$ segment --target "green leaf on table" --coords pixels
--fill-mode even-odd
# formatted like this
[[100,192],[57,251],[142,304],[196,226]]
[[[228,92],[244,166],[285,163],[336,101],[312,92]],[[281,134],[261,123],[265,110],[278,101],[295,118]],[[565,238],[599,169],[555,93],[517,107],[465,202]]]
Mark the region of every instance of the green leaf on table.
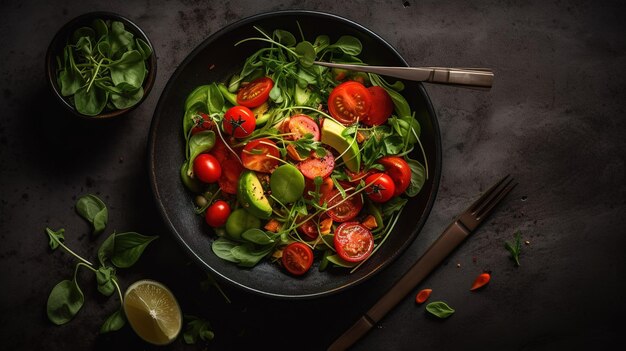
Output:
[[99,261],[102,266],[106,266],[106,261],[110,259],[112,256],[114,252],[115,238],[116,233],[113,233],[101,244],[98,250],[98,257]]
[[514,234],[514,240],[511,244],[511,242],[505,242],[505,247],[509,252],[511,255],[511,259],[513,259],[516,265],[516,266],[520,266],[519,255],[520,257],[521,249],[521,233],[522,232],[518,231]]
[[49,228],[46,228],[46,233],[48,234],[49,238],[49,245],[52,250],[53,250],[57,249],[60,245],[60,243],[64,242],[64,234],[65,230],[62,228],[55,232]]
[[47,301],[47,314],[50,321],[57,325],[61,325],[70,321],[77,314],[84,304],[84,296],[77,283],[75,280],[63,280],[56,285],[52,290]]
[[107,318],[103,324],[100,329],[100,333],[102,334],[110,332],[119,330],[125,325],[126,321],[123,311],[119,309],[112,314]]
[[119,268],[128,268],[135,264],[140,257],[147,246],[153,241],[159,237],[157,236],[147,236],[134,232],[127,232],[125,233],[120,233],[115,235],[115,243],[113,253],[110,258],[112,264]]
[[186,344],[195,344],[198,340],[207,341],[213,340],[214,334],[211,328],[210,323],[206,320],[195,316],[189,315],[185,315],[184,318],[187,321],[186,328],[183,334],[183,338]]
[[97,288],[99,292],[106,296],[112,295],[115,290],[115,286],[113,280],[115,277],[115,269],[112,267],[101,267],[94,273],[96,274]]
[[435,316],[439,318],[446,318],[453,314],[456,311],[453,309],[444,302],[442,301],[436,301],[430,303],[425,307],[428,312]]
[[76,209],[78,213],[92,224],[94,230],[93,234],[100,234],[105,228],[108,221],[108,211],[106,206],[103,201],[93,194],[88,194],[79,198],[76,204]]

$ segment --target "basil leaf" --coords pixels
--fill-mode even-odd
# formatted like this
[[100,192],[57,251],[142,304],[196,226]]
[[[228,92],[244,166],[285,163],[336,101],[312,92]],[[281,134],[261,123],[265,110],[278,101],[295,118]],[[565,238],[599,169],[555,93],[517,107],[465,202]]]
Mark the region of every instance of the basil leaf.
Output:
[[113,253],[111,257],[111,263],[119,268],[127,268],[135,264],[149,243],[158,238],[158,236],[145,236],[135,232],[124,233],[116,234],[115,239],[115,243]]
[[189,155],[187,174],[192,175],[193,165],[194,161],[197,156],[204,152],[210,151],[215,144],[215,133],[211,130],[205,130],[195,134],[190,138],[188,143]]
[[115,286],[112,280],[113,280],[115,275],[115,271],[113,267],[101,267],[94,273],[96,274],[97,288],[99,292],[106,296],[112,295],[115,290]]
[[409,197],[413,197],[417,195],[421,190],[425,182],[425,168],[420,162],[411,159],[407,159],[407,162],[411,170],[411,176],[410,183],[408,187],[405,192]]
[[94,234],[99,234],[105,229],[108,219],[108,211],[106,205],[97,196],[90,194],[79,198],[76,204],[76,209],[79,214],[93,225]]
[[350,268],[354,267],[359,263],[345,261],[337,255],[336,254],[334,255],[330,255],[326,257],[327,260],[335,265],[346,268]]
[[225,238],[219,238],[213,242],[211,247],[213,252],[220,258],[232,262],[237,263],[240,261],[232,254],[231,250],[239,244]]
[[244,267],[252,267],[256,265],[261,259],[271,252],[274,246],[273,245],[269,245],[257,248],[251,243],[247,243],[235,246],[231,249],[231,253],[238,261],[238,265]]
[[47,314],[50,321],[57,325],[61,325],[70,321],[77,314],[84,304],[84,296],[77,283],[75,280],[63,280],[56,285],[52,290],[47,301]]
[[64,229],[60,229],[56,232],[50,229],[51,228],[46,228],[46,232],[48,235],[50,240],[49,241],[49,245],[52,250],[54,250],[60,246],[60,245],[64,240],[64,234],[65,230]]
[[209,113],[220,113],[224,107],[225,102],[224,98],[217,85],[214,83],[209,86],[207,93],[207,105]]
[[107,318],[103,324],[100,329],[101,334],[107,333],[112,331],[116,331],[120,329],[124,326],[126,322],[124,314],[121,309],[116,311]]
[[430,303],[425,307],[427,311],[437,317],[442,318],[446,318],[453,314],[456,311],[453,309],[444,302],[440,301],[436,301]]
[[115,242],[115,233],[113,233],[102,243],[98,250],[98,258],[101,265],[104,266],[106,265],[106,261],[113,255]]
[[408,201],[407,199],[399,197],[394,197],[382,205],[382,209],[381,207],[383,217],[387,218],[393,214],[394,213],[402,209]]
[[208,341],[213,340],[214,334],[208,321],[195,316],[189,315],[185,315],[183,319],[187,320],[186,330],[183,334],[183,338],[186,344],[195,344],[199,339],[204,341]]
[[242,233],[242,238],[253,243],[263,245],[274,243],[274,241],[265,231],[255,228],[251,228]]

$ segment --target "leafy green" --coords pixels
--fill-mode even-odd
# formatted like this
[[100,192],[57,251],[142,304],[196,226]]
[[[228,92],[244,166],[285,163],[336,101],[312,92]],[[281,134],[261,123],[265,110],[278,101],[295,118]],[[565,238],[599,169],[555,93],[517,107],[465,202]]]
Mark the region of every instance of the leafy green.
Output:
[[406,160],[411,170],[411,178],[409,186],[405,192],[409,197],[413,197],[417,195],[421,190],[425,182],[425,169],[423,165],[417,161],[412,159],[406,159]]
[[[130,32],[125,29],[123,23],[118,21],[105,21],[101,19],[95,19],[89,27],[81,27],[74,31],[63,50],[63,61],[57,56],[57,82],[63,96],[68,97],[68,101],[73,104],[79,113],[89,116],[95,116],[105,111],[130,108],[138,103],[144,96],[143,84],[147,73],[146,62],[153,54],[153,50],[149,44],[141,38],[137,38]],[[132,86],[130,90],[122,85]]]
[[119,268],[127,268],[135,264],[140,257],[147,246],[153,241],[159,237],[155,236],[147,236],[134,232],[127,232],[125,233],[121,233],[115,234],[115,243],[112,255],[110,258],[112,264]]
[[521,233],[522,232],[518,231],[514,234],[514,241],[512,242],[505,242],[505,247],[509,252],[516,265],[516,266],[520,266],[519,255],[520,257],[521,251]]
[[126,321],[125,316],[122,310],[118,309],[106,319],[100,329],[101,334],[107,333],[112,331],[116,331],[120,329],[125,325]]
[[100,234],[105,228],[108,221],[108,211],[106,206],[101,199],[100,199],[95,195],[89,194],[80,197],[77,201],[76,206],[77,212],[84,218],[92,224],[94,234]]
[[52,250],[53,250],[57,249],[64,240],[64,234],[65,230],[64,229],[60,229],[56,232],[50,229],[51,228],[46,228],[46,233],[48,234],[49,238],[49,245]]
[[97,286],[98,291],[104,295],[109,296],[113,294],[115,290],[115,286],[113,281],[115,278],[115,269],[112,267],[101,267],[94,273],[96,274]]
[[455,311],[454,309],[453,309],[444,302],[442,301],[436,301],[430,303],[425,307],[428,312],[435,316],[444,319],[442,318],[447,318],[452,315]]
[[77,314],[84,304],[84,296],[76,281],[77,280],[61,280],[52,290],[47,301],[47,314],[50,321],[57,325],[61,325],[70,321]]
[[195,316],[189,315],[185,315],[184,318],[187,321],[186,328],[183,334],[183,338],[186,344],[195,344],[198,340],[207,341],[213,340],[214,336],[214,333],[211,329],[210,323],[206,320]]

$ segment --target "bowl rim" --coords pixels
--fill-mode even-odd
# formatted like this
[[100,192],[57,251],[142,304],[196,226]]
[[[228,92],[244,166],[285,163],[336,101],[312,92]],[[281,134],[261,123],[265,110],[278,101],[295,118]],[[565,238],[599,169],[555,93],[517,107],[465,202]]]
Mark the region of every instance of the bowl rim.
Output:
[[163,204],[157,183],[156,169],[154,165],[156,138],[156,132],[162,115],[157,113],[163,108],[164,96],[168,95],[173,88],[173,82],[182,72],[187,65],[203,50],[215,40],[226,33],[260,20],[277,16],[316,16],[333,19],[355,28],[383,43],[407,67],[407,62],[392,45],[370,29],[348,18],[331,13],[313,10],[279,10],[260,13],[243,18],[221,28],[208,36],[193,49],[177,67],[168,79],[155,108],[148,137],[148,160],[147,164],[153,198],[164,223],[188,256],[199,266],[218,278],[247,292],[266,297],[287,300],[302,300],[325,297],[341,292],[359,285],[386,268],[407,250],[414,241],[423,227],[431,212],[438,192],[442,169],[441,133],[436,113],[429,96],[421,82],[416,85],[424,101],[425,108],[430,115],[434,134],[434,171],[432,175],[432,188],[425,205],[423,214],[416,224],[412,239],[406,241],[387,259],[369,272],[358,279],[342,285],[321,292],[300,294],[284,294],[265,291],[239,282],[223,274],[204,262],[198,254],[181,236],[173,224],[169,214]]
[[[47,84],[60,103],[75,116],[79,117],[86,120],[106,120],[118,117],[127,113],[135,109],[145,101],[155,84],[157,72],[157,57],[156,50],[152,42],[148,36],[135,22],[124,16],[117,13],[106,11],[94,11],[79,15],[71,19],[58,29],[50,42],[46,51],[45,64],[45,72]],[[146,62],[148,71],[143,84],[144,92],[143,96],[139,102],[129,108],[110,111],[93,116],[90,116],[79,113],[60,93],[57,81],[55,65],[55,60],[57,55],[56,48],[67,36],[72,29],[76,28],[78,23],[91,19],[99,18],[117,20],[124,22],[125,27],[130,26],[129,30],[137,37],[140,37],[148,43],[152,49],[152,53]]]

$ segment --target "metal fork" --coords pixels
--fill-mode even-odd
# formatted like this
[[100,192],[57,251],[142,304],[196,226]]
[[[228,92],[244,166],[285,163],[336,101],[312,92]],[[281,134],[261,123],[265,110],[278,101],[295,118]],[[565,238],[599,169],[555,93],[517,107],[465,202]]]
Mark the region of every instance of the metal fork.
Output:
[[463,212],[452,222],[409,270],[393,285],[391,289],[350,328],[330,345],[328,351],[345,350],[364,335],[375,325],[432,271],[482,223],[493,211],[495,207],[517,184],[509,174],[491,187],[477,200]]
[[398,78],[416,81],[450,85],[469,88],[488,89],[492,87],[494,78],[494,74],[491,69],[485,68],[463,68],[441,67],[394,67],[331,63],[330,62],[314,61],[314,64],[332,68],[338,68],[356,71],[373,73]]

